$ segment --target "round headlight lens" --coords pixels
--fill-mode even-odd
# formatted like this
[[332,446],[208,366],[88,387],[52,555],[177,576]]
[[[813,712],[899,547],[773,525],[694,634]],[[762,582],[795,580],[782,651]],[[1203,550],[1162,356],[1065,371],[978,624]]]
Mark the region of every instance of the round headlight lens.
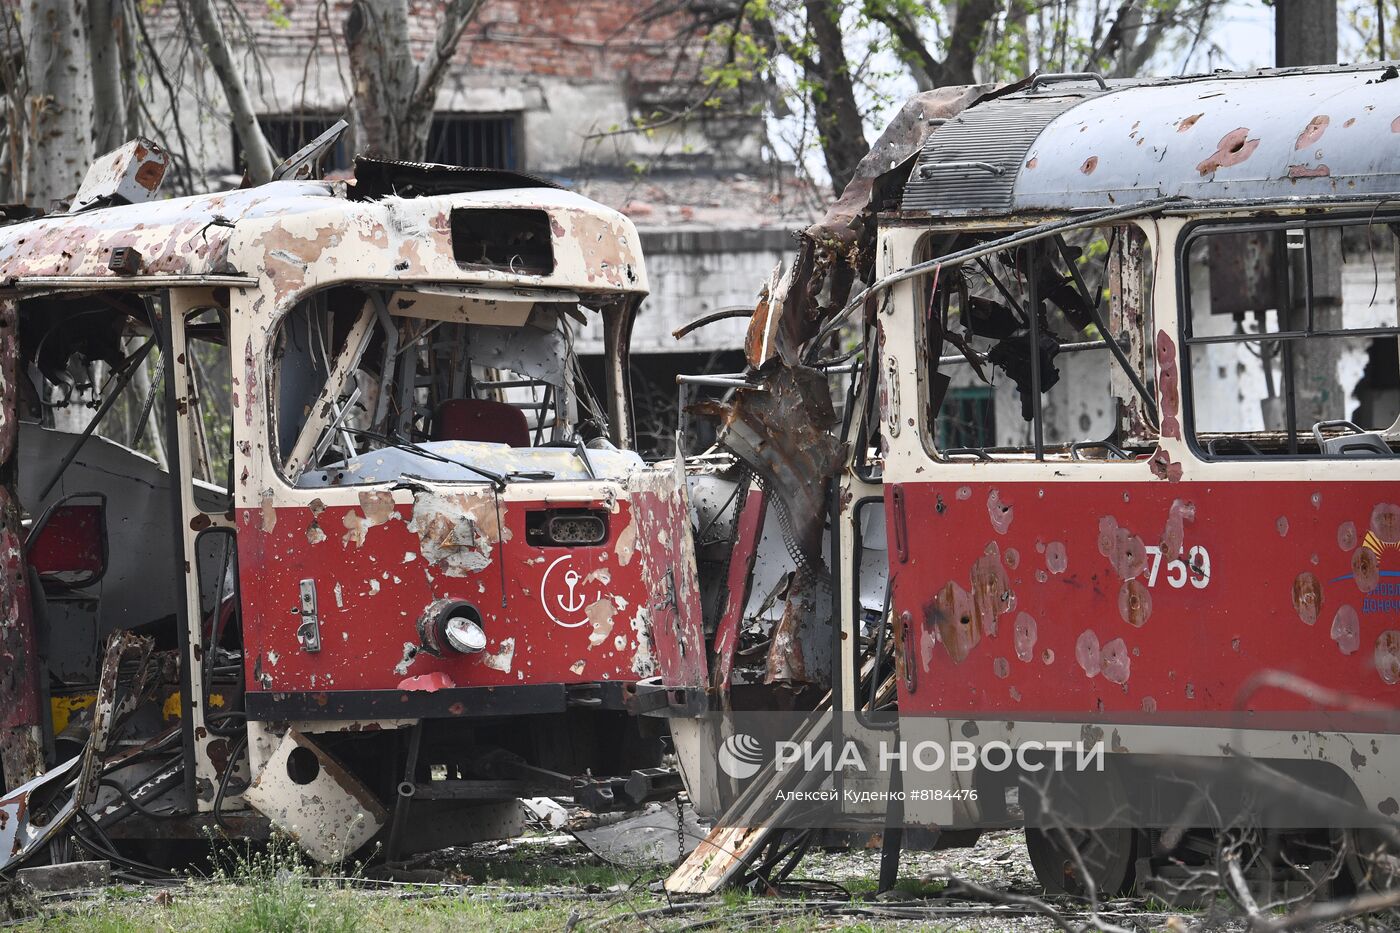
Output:
[[487,644],[487,637],[481,625],[470,619],[458,616],[448,619],[444,628],[444,635],[450,646],[455,650],[462,653],[476,653],[484,650]]

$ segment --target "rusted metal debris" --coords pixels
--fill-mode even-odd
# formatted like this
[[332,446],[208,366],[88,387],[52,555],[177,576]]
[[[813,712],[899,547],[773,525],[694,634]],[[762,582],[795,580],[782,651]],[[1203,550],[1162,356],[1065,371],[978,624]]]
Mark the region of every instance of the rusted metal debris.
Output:
[[799,233],[799,252],[793,264],[751,321],[746,349],[750,366],[759,370],[775,355],[791,366],[806,356],[811,341],[829,317],[844,308],[858,282],[870,280],[874,262],[874,217],[901,188],[925,140],[945,121],[975,103],[995,85],[953,86],[923,93],[909,99],[860,163],[850,183],[819,221]]
[[[0,543],[7,555],[0,595],[0,750],[12,788],[9,857],[22,860],[79,814],[84,826],[132,839],[188,838],[214,826],[257,834],[274,825],[323,861],[341,860],[382,830],[406,852],[515,832],[520,792],[572,793],[620,808],[676,795],[680,780],[655,773],[663,746],[632,718],[633,688],[663,665],[697,688],[709,682],[683,465],[647,465],[631,446],[627,333],[648,286],[637,233],[627,217],[548,182],[514,173],[358,159],[353,181],[319,179],[316,164],[333,132],[287,161],[279,181],[229,192],[139,203],[157,191],[167,155],[141,139],[99,159],[71,211],[0,227]],[[66,568],[27,567],[20,513],[42,517],[75,494],[102,502]],[[602,400],[578,375],[572,335],[592,317],[605,334],[607,372]],[[147,394],[129,448],[96,429],[127,386]],[[106,665],[72,630],[146,630],[179,647],[155,653],[149,642],[112,641]],[[78,408],[91,398],[96,412],[85,444],[46,416],[46,409]],[[137,756],[101,754],[136,700],[147,700],[125,736]],[[510,752],[522,766],[510,775],[484,773],[485,751]],[[159,403],[159,465],[137,451]],[[49,774],[55,747],[74,748],[92,721],[83,755]],[[162,366],[148,391],[125,381],[153,359]],[[38,805],[62,814],[31,826],[16,818]],[[535,729],[559,728],[561,741],[536,740]],[[61,726],[49,729],[50,682]],[[61,598],[78,609],[45,617]],[[157,660],[161,694],[146,690]]]
[[776,365],[761,374],[761,389],[738,389],[732,402],[699,403],[693,410],[724,419],[719,442],[752,469],[780,504],[792,542],[804,563],[815,570],[826,567],[821,545],[821,529],[828,489],[825,480],[834,474],[842,450],[831,430],[838,424],[824,373],[809,367]]
[[[149,684],[149,659],[153,644],[150,639],[125,631],[117,631],[110,639],[105,653],[93,717],[93,726],[82,752],[70,760],[14,789],[0,800],[0,873],[24,861],[65,830],[81,808],[93,802],[111,740],[126,717],[134,710]],[[125,658],[136,655],[137,672],[124,697],[119,690],[119,670]]]
[[773,628],[767,682],[824,683],[828,677],[804,655],[799,630],[816,625],[814,593],[828,569],[822,543],[831,483],[842,460],[842,448],[833,431],[838,424],[827,374],[813,363],[829,347],[824,327],[845,308],[856,287],[874,276],[874,216],[902,186],[925,139],[944,121],[979,99],[991,86],[944,87],[909,100],[857,168],[855,176],[821,220],[799,233],[798,253],[785,275],[768,282],[751,317],[745,348],[752,388],[739,388],[731,401],[702,403],[692,410],[720,421],[719,443],[758,476],[778,512],[800,570],[789,588],[781,621]]
[[110,152],[97,158],[89,168],[83,182],[73,200],[68,212],[72,214],[97,206],[116,204],[135,204],[150,201],[158,192],[169,165],[169,158],[166,152],[149,139],[137,138]]

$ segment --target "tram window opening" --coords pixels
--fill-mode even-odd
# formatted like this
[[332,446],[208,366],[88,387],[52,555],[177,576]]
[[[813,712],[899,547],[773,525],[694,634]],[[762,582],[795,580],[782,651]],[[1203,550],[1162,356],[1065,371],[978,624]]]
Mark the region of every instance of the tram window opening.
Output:
[[163,463],[159,386],[154,403],[146,405],[154,379],[158,383],[161,367],[160,352],[154,345],[148,348],[141,363],[123,379],[122,372],[151,342],[155,332],[150,322],[159,314],[163,299],[159,293],[144,294],[127,291],[96,291],[67,295],[40,296],[19,301],[20,373],[16,388],[19,419],[73,435],[84,431],[106,404],[106,410],[91,433],[131,448]]
[[1189,382],[1189,420],[1195,441],[1205,457],[1230,459],[1266,456],[1390,456],[1400,448],[1400,370],[1396,300],[1397,222],[1367,218],[1199,227],[1189,233],[1182,250],[1184,344]]
[[[346,288],[329,291],[301,303],[282,320],[273,347],[270,378],[280,454],[286,476],[301,487],[386,482],[409,476],[427,480],[477,482],[498,479],[573,480],[627,472],[641,464],[637,456],[608,442],[606,408],[587,385],[573,347],[574,324],[584,314],[599,313],[561,295],[481,294],[472,289],[377,292]],[[588,464],[576,452],[580,443],[588,448]],[[550,454],[530,453],[552,447]]]
[[939,436],[938,441],[940,449],[967,448],[986,448],[996,445],[996,414],[994,389],[990,386],[963,386],[950,389],[942,407],[942,416],[938,421]]
[[[1144,353],[1150,270],[1144,238],[1136,228],[1128,226],[1085,230],[978,257],[925,278],[919,286],[926,358],[926,403],[931,413],[926,440],[942,457],[989,459],[1127,460],[1148,452],[1152,442],[1149,353]],[[994,233],[935,238],[929,248],[943,254],[973,247],[1005,235]],[[1140,413],[1131,432],[1123,415],[1132,405]]]
[[189,420],[195,477],[228,489],[233,447],[232,438],[231,362],[228,351],[228,320],[226,309],[206,308],[191,312],[186,318],[185,330],[187,351],[185,355],[186,378],[190,391],[190,404],[196,416]]

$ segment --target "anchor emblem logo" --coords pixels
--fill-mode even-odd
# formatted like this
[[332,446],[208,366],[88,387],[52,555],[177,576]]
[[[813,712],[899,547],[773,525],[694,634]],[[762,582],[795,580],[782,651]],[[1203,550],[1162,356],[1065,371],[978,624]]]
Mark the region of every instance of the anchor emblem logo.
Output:
[[539,590],[542,607],[549,618],[561,627],[572,628],[580,627],[588,622],[585,612],[586,607],[604,597],[602,587],[595,581],[592,588],[581,574],[571,566],[572,555],[562,555],[548,565],[542,577]]
[[575,613],[582,609],[584,604],[583,596],[575,591],[580,578],[579,574],[570,568],[563,576],[564,583],[568,588],[567,602],[565,596],[559,595],[558,601],[562,609],[567,613]]

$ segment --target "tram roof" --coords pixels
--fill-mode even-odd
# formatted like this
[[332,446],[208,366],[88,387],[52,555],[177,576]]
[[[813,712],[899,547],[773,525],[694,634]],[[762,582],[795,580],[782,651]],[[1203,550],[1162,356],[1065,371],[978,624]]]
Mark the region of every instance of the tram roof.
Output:
[[[231,191],[53,214],[0,227],[0,279],[6,286],[41,287],[61,279],[75,287],[144,287],[166,281],[262,279],[281,297],[315,284],[359,278],[392,281],[462,281],[518,287],[564,288],[579,292],[646,293],[647,285],[638,236],[629,218],[590,199],[529,177],[497,172],[488,183],[471,183],[470,169],[401,163],[418,184],[365,190],[367,186],[316,180],[284,180]],[[547,214],[554,269],[530,271],[518,263],[482,264],[460,261],[453,231],[462,212],[487,211],[478,227],[505,232],[506,211],[536,210]],[[125,246],[139,253],[139,272],[114,268],[113,251]]]
[[1030,212],[1055,213],[1126,206],[1157,198],[1269,200],[1400,193],[1400,73],[1393,64],[1267,70],[1165,79],[1106,81],[1096,75],[1045,75],[982,99],[936,128],[925,141],[904,192],[902,210],[942,217],[991,216]]

